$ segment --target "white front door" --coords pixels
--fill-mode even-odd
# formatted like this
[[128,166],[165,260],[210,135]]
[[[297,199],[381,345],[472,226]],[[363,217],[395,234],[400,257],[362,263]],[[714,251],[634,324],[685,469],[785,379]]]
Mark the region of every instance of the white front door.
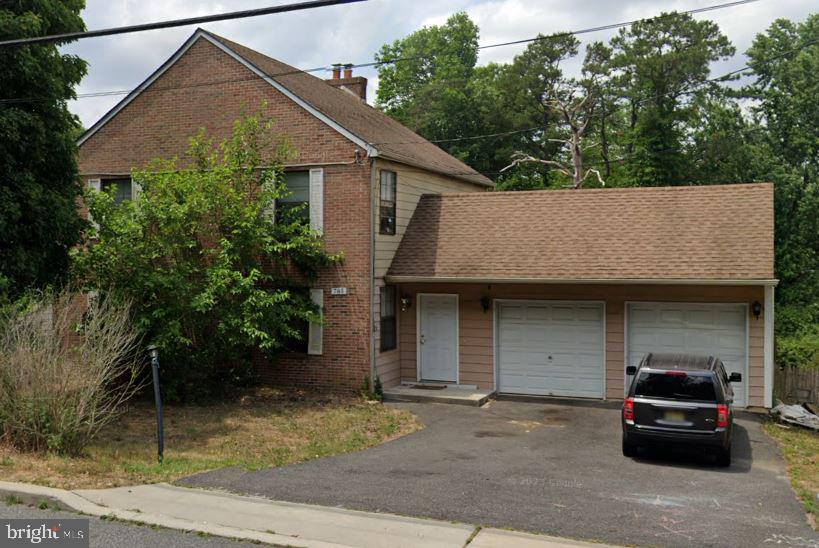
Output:
[[418,301],[419,313],[418,345],[419,359],[419,380],[426,381],[440,381],[456,383],[458,379],[457,371],[458,361],[458,315],[457,311],[458,299],[456,295],[419,295]]
[[[742,382],[733,384],[734,404],[738,406],[747,406],[747,388],[749,380],[746,372],[747,354],[747,340],[746,329],[747,308],[744,304],[692,303],[636,303],[629,303],[627,314],[628,335],[627,342],[627,365],[637,366],[644,355],[651,352],[662,353],[685,353],[716,356],[722,360],[728,373],[735,372],[742,374]],[[633,377],[626,375],[626,391]]]
[[497,323],[498,389],[503,393],[602,398],[604,391],[605,334],[604,325],[604,306],[600,302],[505,301],[496,306]]

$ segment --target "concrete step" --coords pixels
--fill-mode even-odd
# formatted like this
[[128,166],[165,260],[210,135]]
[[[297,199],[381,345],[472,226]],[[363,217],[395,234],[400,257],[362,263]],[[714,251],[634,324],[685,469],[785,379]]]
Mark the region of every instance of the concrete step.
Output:
[[469,389],[450,386],[440,389],[417,388],[412,386],[401,385],[384,390],[384,401],[391,402],[417,402],[453,404],[479,407],[486,403],[494,394],[494,390]]

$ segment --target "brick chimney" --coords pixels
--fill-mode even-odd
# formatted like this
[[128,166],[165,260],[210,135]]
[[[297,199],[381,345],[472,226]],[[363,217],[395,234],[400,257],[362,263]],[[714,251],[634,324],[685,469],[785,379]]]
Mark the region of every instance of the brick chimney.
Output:
[[[366,102],[367,82],[366,78],[359,76],[353,76],[353,64],[333,64],[332,78],[325,81],[329,84],[346,91]],[[344,70],[343,78],[341,74],[342,66]]]

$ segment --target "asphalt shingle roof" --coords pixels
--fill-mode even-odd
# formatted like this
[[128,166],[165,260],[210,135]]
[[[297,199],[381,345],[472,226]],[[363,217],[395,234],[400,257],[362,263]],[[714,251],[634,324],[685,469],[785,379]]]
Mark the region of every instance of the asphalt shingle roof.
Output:
[[422,196],[387,275],[394,277],[493,280],[769,280],[774,278],[774,240],[773,185],[766,183],[705,186],[473,193]]
[[494,186],[491,180],[418,135],[408,128],[348,92],[333,86],[321,79],[228,39],[203,31],[297,96],[356,136],[373,146],[383,158],[424,168],[460,179],[486,186]]

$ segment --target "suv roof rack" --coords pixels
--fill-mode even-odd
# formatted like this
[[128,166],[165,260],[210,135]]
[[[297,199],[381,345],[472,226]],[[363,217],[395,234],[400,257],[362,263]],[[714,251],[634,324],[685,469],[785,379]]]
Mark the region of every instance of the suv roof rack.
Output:
[[681,353],[652,353],[646,355],[642,362],[644,366],[650,368],[668,369],[689,370],[713,370],[717,362],[717,358],[709,355],[701,355]]

